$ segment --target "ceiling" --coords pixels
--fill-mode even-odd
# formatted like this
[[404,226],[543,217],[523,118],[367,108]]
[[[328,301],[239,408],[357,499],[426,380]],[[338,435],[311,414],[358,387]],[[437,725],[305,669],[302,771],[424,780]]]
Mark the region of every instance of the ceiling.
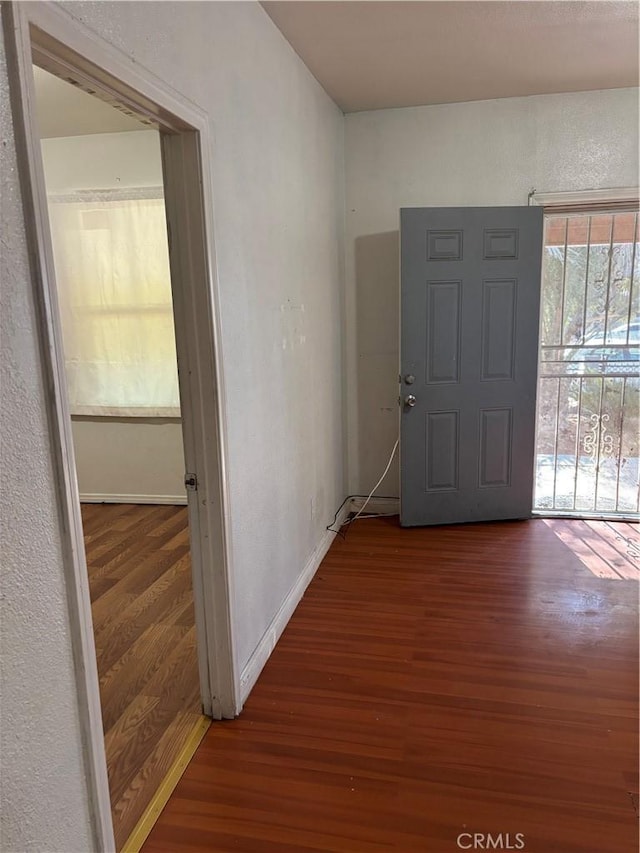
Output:
[[455,2],[368,2],[323,2],[262,2],[266,11],[326,91],[345,112],[565,92],[637,86],[639,74],[638,24],[640,6],[635,2],[530,0]]
[[34,74],[36,98],[36,111],[41,138],[59,137],[112,132],[148,130],[149,127],[95,97],[88,94],[34,65]]

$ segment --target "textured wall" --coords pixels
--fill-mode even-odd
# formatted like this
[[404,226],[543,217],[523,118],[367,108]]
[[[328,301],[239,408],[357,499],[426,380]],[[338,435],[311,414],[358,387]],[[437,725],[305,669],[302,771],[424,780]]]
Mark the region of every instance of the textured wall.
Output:
[[1,431],[0,457],[1,590],[0,603],[1,684],[0,688],[1,790],[0,848],[8,853],[63,851],[83,853],[92,849],[62,564],[59,530],[47,423],[43,405],[44,393],[11,124],[4,50],[0,57],[0,252]]
[[[638,93],[635,88],[378,111],[346,115],[347,229],[346,233],[347,379],[349,463],[349,492],[362,493],[372,488],[381,474],[398,433],[398,208],[408,206],[526,205],[528,192],[534,187],[540,192],[580,190],[638,185]],[[394,465],[381,485],[380,494],[398,494],[398,467]]]
[[[343,118],[257,3],[68,3],[65,10],[205,109],[211,118],[217,260],[222,296],[222,340],[228,387],[229,467],[238,663],[242,668],[299,576],[343,497],[342,336]],[[44,425],[43,401],[15,175],[11,173],[13,150],[6,107],[3,112],[3,155],[9,159],[3,189],[3,240],[10,239],[12,250],[3,274],[3,359],[7,367],[2,399],[8,410],[3,445],[5,486],[2,511],[14,544],[6,554],[5,608],[9,658],[3,694],[3,736],[9,738],[1,772],[7,791],[2,807],[7,823],[3,850],[88,850],[87,806],[83,789],[74,690],[48,444]]]

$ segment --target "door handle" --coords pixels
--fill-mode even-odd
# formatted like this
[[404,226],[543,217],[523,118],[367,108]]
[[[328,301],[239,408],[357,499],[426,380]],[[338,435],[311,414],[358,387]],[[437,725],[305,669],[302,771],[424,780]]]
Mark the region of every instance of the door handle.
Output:
[[413,407],[415,406],[417,401],[415,396],[411,394],[408,394],[404,399],[404,404],[409,407]]

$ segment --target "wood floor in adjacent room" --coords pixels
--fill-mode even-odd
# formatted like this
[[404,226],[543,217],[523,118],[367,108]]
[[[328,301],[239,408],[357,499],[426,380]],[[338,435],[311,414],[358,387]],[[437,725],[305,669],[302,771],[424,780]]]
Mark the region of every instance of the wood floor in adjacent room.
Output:
[[[470,848],[467,833],[484,833],[484,849],[519,849],[522,834],[525,853],[627,853],[637,849],[637,581],[640,539],[633,525],[557,527],[542,520],[401,530],[396,519],[357,521],[344,540],[336,539],[238,719],[212,725],[145,845],[144,853],[211,851],[218,853],[300,853],[304,851],[453,853]],[[487,832],[500,839],[500,847],[486,845]]]
[[88,565],[109,781],[117,847],[121,849],[196,724],[201,719],[187,517],[186,507],[112,504],[85,504],[82,508],[84,534]]

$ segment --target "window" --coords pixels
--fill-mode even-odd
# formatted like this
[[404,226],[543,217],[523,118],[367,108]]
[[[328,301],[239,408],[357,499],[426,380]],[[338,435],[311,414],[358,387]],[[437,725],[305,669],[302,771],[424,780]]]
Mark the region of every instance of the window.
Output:
[[140,189],[76,192],[67,196],[52,196],[49,200],[50,215],[63,335],[71,413],[76,415],[164,417],[175,417],[180,415],[168,250],[164,204],[161,187]]

